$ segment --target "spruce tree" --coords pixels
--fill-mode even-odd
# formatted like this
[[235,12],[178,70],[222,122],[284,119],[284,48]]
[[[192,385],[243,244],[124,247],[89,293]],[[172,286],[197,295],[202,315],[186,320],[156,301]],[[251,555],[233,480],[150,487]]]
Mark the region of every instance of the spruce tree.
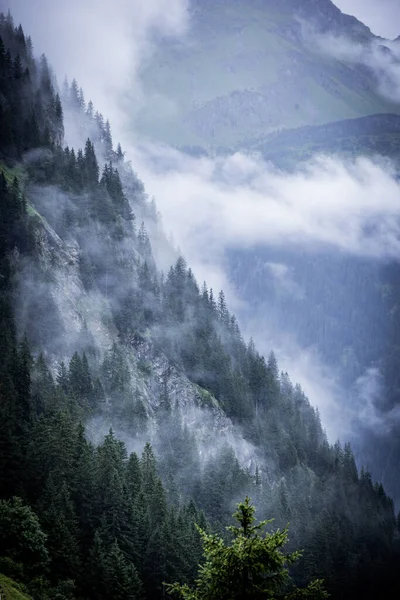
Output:
[[288,567],[300,557],[300,552],[283,553],[282,548],[287,542],[288,534],[286,529],[262,535],[263,530],[272,521],[264,521],[254,526],[255,510],[247,496],[244,503],[240,503],[234,516],[239,525],[226,528],[233,534],[233,540],[229,545],[219,536],[200,531],[203,542],[205,561],[199,568],[199,572],[195,587],[191,588],[187,585],[174,584],[165,586],[172,596],[186,600],[262,600],[273,599],[292,600],[299,598],[318,600],[328,597],[320,580],[315,580],[304,589],[290,588],[290,581]]

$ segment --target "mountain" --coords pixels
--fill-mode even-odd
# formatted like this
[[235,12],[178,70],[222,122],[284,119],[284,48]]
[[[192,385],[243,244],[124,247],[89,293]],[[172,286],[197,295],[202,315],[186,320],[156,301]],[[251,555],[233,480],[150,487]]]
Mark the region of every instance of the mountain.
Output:
[[[249,493],[255,500],[261,517],[275,517],[277,527],[291,522],[290,550],[300,545],[305,555],[290,572],[297,585],[304,585],[313,577],[323,577],[334,598],[374,598],[382,588],[397,598],[398,531],[393,502],[365,469],[358,472],[350,444],[329,443],[318,415],[299,385],[292,384],[287,373],[281,373],[272,350],[266,360],[251,341],[244,341],[235,317],[229,311],[222,290],[217,296],[205,285],[199,286],[191,269],[165,238],[154,203],[148,200],[144,185],[113,141],[110,123],[85,100],[75,80],[60,92],[45,56],[35,61],[31,41],[9,16],[0,15],[0,347],[0,571],[23,587],[34,598],[151,600],[166,597],[163,582],[194,582],[201,557],[201,540],[195,524],[222,532],[238,499]],[[83,148],[70,148],[63,143],[70,122],[81,133]]]
[[398,113],[398,106],[378,95],[376,78],[373,72],[364,66],[336,59],[325,54],[316,46],[314,33],[345,36],[355,43],[367,45],[378,40],[365,26],[354,18],[343,14],[328,0],[278,2],[274,0],[228,1],[219,0],[215,2],[195,2],[191,4],[190,37],[177,41],[159,40],[155,51],[141,70],[141,83],[146,102],[135,114],[135,130],[146,136],[180,146],[231,147],[238,142],[273,131],[387,112]]
[[399,159],[400,149],[400,116],[393,114],[376,114],[370,116],[331,122],[317,126],[308,126],[271,133],[243,143],[236,147],[237,151],[259,153],[266,160],[281,168],[293,170],[300,164],[311,160],[318,155],[327,155],[342,158],[355,158],[361,156],[373,158],[377,156],[386,157],[397,163]]
[[[177,42],[161,41],[154,55],[142,69],[142,80],[149,102],[140,113],[136,128],[146,135],[168,142],[195,156],[207,154],[256,153],[283,171],[294,171],[322,153],[344,161],[362,156],[375,160],[389,159],[397,171],[400,146],[398,104],[388,102],[377,92],[379,82],[372,68],[329,56],[316,46],[315,37],[337,36],[365,49],[366,56],[374,47],[379,58],[388,57],[396,63],[389,42],[373,35],[369,29],[355,18],[344,14],[328,0],[276,2],[272,1],[199,2],[192,4],[190,40]],[[340,404],[364,415],[360,385],[371,384],[367,402],[371,401],[372,418],[367,424],[356,419],[350,433],[358,464],[367,464],[374,477],[380,478],[398,503],[400,497],[397,411],[400,401],[397,367],[399,355],[398,324],[399,290],[396,261],[361,259],[324,248],[293,248],[283,240],[281,246],[269,245],[267,238],[265,244],[243,250],[227,249],[225,262],[227,273],[240,299],[245,300],[252,316],[256,311],[267,332],[277,341],[290,338],[303,349],[315,352],[342,389]],[[271,265],[286,272],[288,283],[276,276]],[[243,312],[238,316],[243,323],[253,321]]]

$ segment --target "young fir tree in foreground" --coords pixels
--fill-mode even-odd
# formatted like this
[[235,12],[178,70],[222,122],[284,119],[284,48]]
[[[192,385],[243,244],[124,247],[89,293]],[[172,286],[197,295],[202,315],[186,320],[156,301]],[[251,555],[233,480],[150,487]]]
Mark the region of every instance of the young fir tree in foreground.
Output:
[[263,530],[270,521],[264,521],[255,526],[255,509],[247,496],[244,503],[240,503],[234,517],[239,522],[239,527],[233,526],[226,528],[234,534],[231,545],[226,545],[223,539],[217,535],[208,534],[199,528],[202,539],[205,562],[199,568],[199,573],[195,588],[191,588],[187,585],[169,584],[166,587],[171,596],[185,600],[293,600],[300,599],[317,600],[328,598],[329,594],[323,588],[321,580],[315,580],[305,588],[301,589],[290,586],[290,577],[287,567],[295,562],[300,556],[299,552],[286,554],[281,550],[288,540],[287,530],[279,530],[263,535]]

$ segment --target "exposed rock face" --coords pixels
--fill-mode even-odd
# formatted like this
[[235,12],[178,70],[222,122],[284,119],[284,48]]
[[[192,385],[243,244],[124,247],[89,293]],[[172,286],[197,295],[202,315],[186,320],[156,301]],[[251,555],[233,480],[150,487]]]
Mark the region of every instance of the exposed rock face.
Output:
[[[68,360],[73,349],[80,348],[79,339],[85,329],[93,338],[96,346],[102,354],[115,338],[115,332],[104,324],[108,315],[110,322],[110,309],[108,301],[97,291],[86,292],[82,283],[79,266],[81,250],[76,240],[70,239],[65,241],[61,239],[44,218],[37,213],[34,234],[38,257],[36,267],[31,263],[23,266],[20,278],[18,298],[21,299],[18,306],[23,330],[30,318],[38,319],[37,328],[47,329],[47,334],[52,343],[45,346],[49,351],[49,357],[55,370],[60,360]],[[47,307],[42,314],[37,313],[31,314],[24,300],[34,302],[35,298],[45,301]]]
[[[73,351],[84,346],[87,339],[95,346],[97,362],[101,360],[114,343],[119,344],[117,333],[112,323],[110,300],[98,290],[86,291],[81,278],[80,267],[81,248],[76,240],[62,240],[43,217],[37,215],[35,234],[40,270],[32,271],[32,264],[23,267],[18,298],[45,298],[48,308],[45,315],[36,315],[42,327],[44,322],[50,322],[49,336],[53,343],[47,345],[50,363],[55,376],[61,360],[68,361]],[[243,437],[220,407],[216,399],[208,392],[193,383],[162,354],[156,353],[150,339],[124,349],[124,357],[129,368],[132,404],[139,398],[143,402],[148,418],[147,430],[133,440],[125,431],[118,431],[120,437],[126,441],[128,448],[140,447],[149,439],[153,442],[157,436],[156,415],[162,408],[162,399],[167,395],[172,411],[194,435],[201,458],[206,458],[227,444],[233,448],[241,465],[254,471],[257,460],[255,449]],[[96,417],[89,423],[88,432],[93,440],[98,441],[113,425],[112,406],[108,398],[105,414],[100,418]],[[22,302],[19,308],[20,315],[25,322],[32,317],[31,307]],[[49,311],[54,314],[49,320]]]

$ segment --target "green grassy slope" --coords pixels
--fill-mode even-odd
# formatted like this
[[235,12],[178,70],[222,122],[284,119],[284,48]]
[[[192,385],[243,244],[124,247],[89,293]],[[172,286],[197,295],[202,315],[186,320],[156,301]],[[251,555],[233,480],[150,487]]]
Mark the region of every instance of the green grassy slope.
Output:
[[[218,0],[213,3],[205,2],[192,11],[191,26],[187,38],[178,42],[161,41],[158,50],[142,69],[141,76],[146,103],[136,114],[136,128],[142,133],[176,145],[230,146],[240,141],[279,129],[321,124],[326,122],[384,112],[397,112],[398,108],[377,95],[371,75],[367,72],[320,55],[304,43],[294,0],[277,3],[272,0],[225,2]],[[324,29],[340,30],[359,39],[360,31],[365,39],[372,34],[359,23],[356,28],[327,11],[318,13],[318,26]],[[321,0],[319,4],[329,8],[332,4],[327,0]]]
[[1,600],[31,600],[30,596],[28,596],[22,592],[20,586],[15,582],[4,575],[0,574],[0,588]]

